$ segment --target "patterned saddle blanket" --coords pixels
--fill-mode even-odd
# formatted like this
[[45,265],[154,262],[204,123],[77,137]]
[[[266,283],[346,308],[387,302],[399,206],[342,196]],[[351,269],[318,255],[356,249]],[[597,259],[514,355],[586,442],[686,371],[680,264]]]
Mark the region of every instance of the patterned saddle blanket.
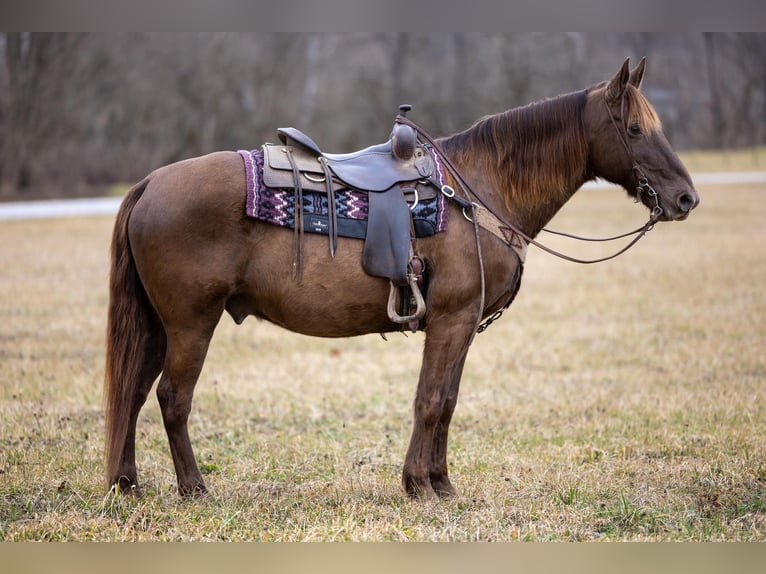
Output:
[[[264,154],[261,149],[248,150],[238,150],[244,164],[247,186],[246,213],[249,217],[283,227],[294,228],[295,222],[295,199],[293,190],[280,188],[276,189],[265,186],[263,179]],[[335,194],[338,236],[365,239],[370,200],[368,192],[351,189],[339,189]],[[413,193],[409,199],[416,237],[427,237],[446,230],[448,221],[447,198],[441,193],[432,193],[423,197],[418,197]],[[304,211],[304,232],[328,234],[329,205],[327,194],[322,192],[304,191],[303,195]],[[433,153],[434,160],[440,177],[443,173],[438,157]]]

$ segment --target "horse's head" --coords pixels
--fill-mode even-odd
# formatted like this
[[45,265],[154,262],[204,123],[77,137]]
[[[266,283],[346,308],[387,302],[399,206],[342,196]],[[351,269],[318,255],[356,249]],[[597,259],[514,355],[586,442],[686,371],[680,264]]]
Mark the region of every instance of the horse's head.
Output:
[[622,186],[634,197],[646,205],[659,220],[684,220],[699,203],[699,197],[687,170],[665,137],[658,115],[640,91],[640,87],[645,68],[645,58],[631,71],[627,59],[612,80],[591,88],[588,92],[585,116],[585,125],[589,147],[591,174]]

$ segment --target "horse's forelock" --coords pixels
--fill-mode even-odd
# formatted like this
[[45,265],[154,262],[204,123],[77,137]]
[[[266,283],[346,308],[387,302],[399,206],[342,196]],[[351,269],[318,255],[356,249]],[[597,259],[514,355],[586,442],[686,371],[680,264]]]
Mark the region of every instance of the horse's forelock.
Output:
[[631,85],[627,85],[625,94],[628,118],[628,124],[634,123],[638,123],[641,129],[645,133],[650,133],[661,130],[662,126],[659,118],[656,112],[650,103],[640,91],[640,90]]

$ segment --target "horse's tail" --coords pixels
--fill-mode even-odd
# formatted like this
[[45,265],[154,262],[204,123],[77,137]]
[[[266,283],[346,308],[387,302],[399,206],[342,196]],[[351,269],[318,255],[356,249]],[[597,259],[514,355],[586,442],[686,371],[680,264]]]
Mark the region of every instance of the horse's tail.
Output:
[[129,427],[135,392],[146,353],[145,345],[149,331],[153,310],[136,268],[128,237],[128,223],[133,209],[142,196],[149,181],[148,177],[131,188],[125,197],[118,211],[112,237],[106,341],[106,355],[104,393],[104,405],[106,425],[105,461],[107,488],[120,479],[118,474]]

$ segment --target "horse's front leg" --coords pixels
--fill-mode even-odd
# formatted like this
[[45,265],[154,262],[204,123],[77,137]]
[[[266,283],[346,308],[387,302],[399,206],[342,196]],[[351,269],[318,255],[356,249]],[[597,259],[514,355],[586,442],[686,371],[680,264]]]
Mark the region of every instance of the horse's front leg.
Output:
[[434,433],[429,470],[429,474],[431,485],[438,497],[449,497],[458,493],[451,483],[448,474],[447,454],[448,432],[453,413],[456,407],[460,382],[467,353],[466,351],[462,360],[456,366],[448,390],[446,399]]
[[413,430],[404,465],[402,480],[403,488],[410,497],[431,499],[456,493],[447,475],[446,449],[447,431],[456,402],[460,379],[475,325],[475,318],[469,313],[457,313],[430,320],[427,328],[423,359],[414,406],[414,419]]

